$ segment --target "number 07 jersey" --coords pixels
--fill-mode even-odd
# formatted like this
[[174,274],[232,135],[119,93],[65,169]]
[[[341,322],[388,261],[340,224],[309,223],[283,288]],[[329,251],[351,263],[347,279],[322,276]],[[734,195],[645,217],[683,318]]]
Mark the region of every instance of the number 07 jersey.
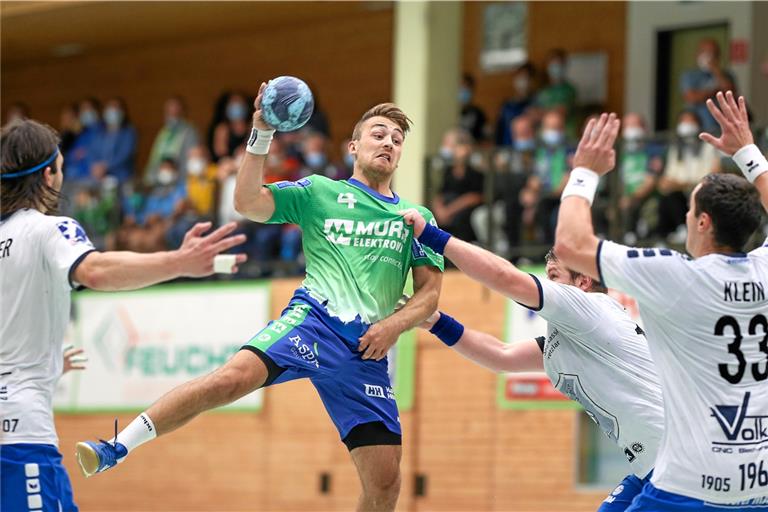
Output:
[[748,254],[712,254],[693,260],[668,249],[637,249],[605,241],[598,248],[597,263],[602,283],[634,296],[638,302],[652,357],[657,367],[664,397],[665,431],[651,482],[659,489],[714,503],[732,503],[768,495],[768,295],[768,239],[764,245]]

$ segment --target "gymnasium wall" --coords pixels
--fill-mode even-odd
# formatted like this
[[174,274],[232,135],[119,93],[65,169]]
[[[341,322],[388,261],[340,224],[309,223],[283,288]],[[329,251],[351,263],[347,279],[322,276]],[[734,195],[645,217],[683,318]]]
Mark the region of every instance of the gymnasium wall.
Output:
[[[133,511],[352,510],[360,488],[350,459],[312,386],[307,381],[283,384],[267,390],[263,409],[258,413],[207,413],[177,432],[139,448],[117,469],[85,480],[73,463],[74,443],[81,439],[111,436],[113,415],[58,415],[57,420],[61,449],[73,483],[76,498],[82,510]],[[554,511],[579,512],[595,510],[608,490],[587,492],[575,489],[575,411],[504,411],[496,408],[496,376],[455,354],[429,335],[420,331],[417,360],[415,404],[411,411],[400,414],[404,435],[402,468],[403,486],[398,509],[413,511],[445,510]],[[446,273],[440,306],[468,325],[502,336],[504,299],[456,272]],[[297,286],[298,280],[275,280],[272,287],[272,315],[277,316]],[[424,476],[424,496],[414,497],[416,475]],[[331,477],[328,494],[319,492],[322,473]],[[119,414],[120,425],[126,425],[135,414]]]

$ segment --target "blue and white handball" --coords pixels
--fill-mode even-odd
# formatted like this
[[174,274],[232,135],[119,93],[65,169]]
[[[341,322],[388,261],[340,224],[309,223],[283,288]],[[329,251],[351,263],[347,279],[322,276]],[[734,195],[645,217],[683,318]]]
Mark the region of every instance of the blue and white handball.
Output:
[[284,132],[295,131],[305,125],[311,116],[314,108],[314,100],[311,90],[304,81],[292,76],[281,76],[269,81],[264,91],[261,102],[262,117],[264,121],[278,131]]

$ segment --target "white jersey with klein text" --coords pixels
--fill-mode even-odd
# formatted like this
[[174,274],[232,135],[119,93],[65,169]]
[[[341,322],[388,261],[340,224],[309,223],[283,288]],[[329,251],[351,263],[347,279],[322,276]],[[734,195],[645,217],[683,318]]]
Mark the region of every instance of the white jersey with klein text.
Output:
[[665,415],[665,432],[652,479],[653,485],[665,491],[715,503],[733,503],[768,495],[768,294],[768,243],[748,254],[711,254],[694,260],[668,249],[637,249],[605,241],[600,244],[597,258],[600,275],[606,285],[623,291],[636,297],[663,390]]
[[0,359],[0,444],[27,443],[57,445],[57,439],[53,418],[53,393],[63,368],[62,344],[70,313],[71,272],[88,253],[94,250],[83,229],[75,220],[64,217],[47,216],[35,210],[24,209],[5,216],[0,222]]
[[578,402],[609,439],[618,445],[628,460],[633,473],[642,479],[652,470],[662,435],[664,421],[661,389],[643,332],[619,303],[604,293],[587,293],[576,287],[538,279],[533,276],[541,291],[541,303],[537,313],[548,321],[547,338],[538,342],[543,352],[545,371],[555,387],[569,398]]

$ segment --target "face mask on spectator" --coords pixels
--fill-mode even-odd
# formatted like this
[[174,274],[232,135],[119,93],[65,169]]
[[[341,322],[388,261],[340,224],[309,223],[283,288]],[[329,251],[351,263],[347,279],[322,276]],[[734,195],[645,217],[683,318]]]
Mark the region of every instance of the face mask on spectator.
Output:
[[459,88],[458,95],[459,102],[463,105],[467,104],[471,101],[472,97],[472,92],[467,86],[463,86]]
[[247,114],[246,107],[241,103],[232,103],[227,106],[226,113],[227,118],[231,121],[244,120]]
[[705,71],[709,71],[710,67],[713,60],[712,56],[709,53],[705,52],[697,55],[697,64],[700,70]]
[[556,83],[560,82],[564,79],[565,73],[565,68],[563,64],[557,61],[553,61],[548,64],[547,69],[548,74],[551,81]]
[[165,121],[166,126],[171,127],[172,127],[176,126],[179,122],[179,118],[175,116],[166,116]]
[[678,124],[676,130],[678,136],[682,138],[692,138],[696,136],[699,130],[699,126],[695,123],[685,121]]
[[162,168],[158,171],[157,180],[160,185],[165,186],[172,184],[175,180],[176,175],[174,171],[166,168]]
[[541,138],[544,143],[549,146],[557,146],[562,142],[564,137],[563,132],[555,129],[544,129],[541,133]]
[[119,126],[122,122],[124,117],[123,113],[120,109],[112,107],[107,107],[104,112],[104,119],[107,124],[114,127]]
[[203,173],[206,164],[205,159],[201,158],[190,158],[187,162],[187,170],[190,175],[195,176],[199,176]]
[[525,95],[528,91],[530,83],[530,78],[526,75],[520,75],[515,78],[514,82],[514,86],[516,91],[519,95]]
[[327,161],[326,157],[323,153],[319,152],[311,152],[305,155],[305,162],[309,167],[317,169],[323,167]]
[[637,126],[629,126],[624,129],[622,136],[624,141],[631,142],[635,142],[640,140],[644,138],[645,134],[645,130],[641,127]]
[[344,162],[346,166],[350,169],[354,167],[354,164],[355,160],[354,155],[348,153],[344,155]]
[[532,151],[535,147],[535,140],[531,138],[527,139],[518,138],[514,140],[514,149],[518,151]]
[[453,158],[453,152],[452,148],[446,146],[442,146],[439,151],[439,154],[443,159],[447,161],[451,161]]
[[86,127],[90,126],[94,124],[98,121],[98,117],[95,111],[91,110],[84,110],[80,113],[79,117],[81,125]]

